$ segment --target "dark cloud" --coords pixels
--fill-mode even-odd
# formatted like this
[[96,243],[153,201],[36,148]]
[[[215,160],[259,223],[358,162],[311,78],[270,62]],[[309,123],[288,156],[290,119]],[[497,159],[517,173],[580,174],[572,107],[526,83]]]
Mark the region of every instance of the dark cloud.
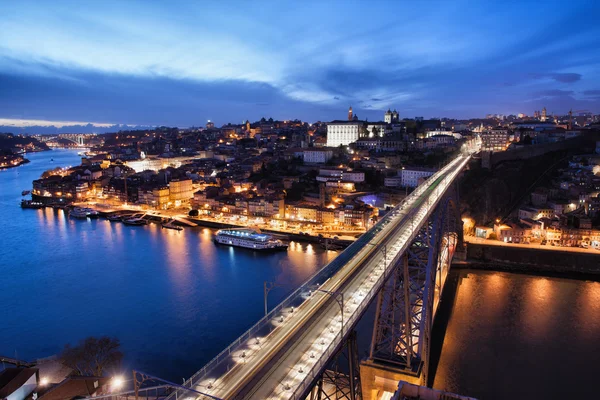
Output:
[[586,90],[582,92],[584,96],[594,98],[600,98],[600,90]]
[[582,79],[582,75],[577,73],[535,73],[536,72],[528,74],[532,79],[540,79],[549,78],[562,83],[573,83],[578,81]]
[[559,82],[566,83],[572,83],[581,80],[582,76],[581,74],[575,73],[553,73],[555,74],[550,74],[550,77],[555,80]]
[[340,100],[340,97],[336,96],[334,96],[334,100]]
[[63,71],[74,79],[57,79],[51,76],[24,76],[0,72],[0,118],[90,121],[101,123],[116,123],[177,126],[201,126],[209,119],[219,124],[246,119],[260,119],[266,106],[270,107],[270,114],[275,118],[284,119],[301,118],[309,121],[330,119],[338,110],[332,106],[326,106],[293,100],[276,88],[267,84],[230,81],[200,82],[180,79],[136,77],[125,75],[96,73],[76,71]]
[[377,98],[371,98],[372,101],[378,102],[383,101],[383,99]]
[[534,93],[535,96],[549,97],[553,97],[572,96],[574,93],[574,91],[555,89],[548,89],[550,90],[545,90],[539,91]]

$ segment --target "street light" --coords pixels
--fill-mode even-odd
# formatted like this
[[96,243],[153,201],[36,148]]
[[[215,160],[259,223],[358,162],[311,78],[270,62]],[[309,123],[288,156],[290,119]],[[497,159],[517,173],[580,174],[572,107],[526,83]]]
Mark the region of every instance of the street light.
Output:
[[316,289],[316,291],[319,291],[329,295],[334,298],[340,307],[341,311],[341,335],[343,338],[344,326],[344,301],[343,292],[335,291],[330,291],[322,289]]
[[267,300],[268,293],[276,287],[280,287],[281,285],[274,282],[264,281],[264,307],[265,317],[268,313],[268,309]]

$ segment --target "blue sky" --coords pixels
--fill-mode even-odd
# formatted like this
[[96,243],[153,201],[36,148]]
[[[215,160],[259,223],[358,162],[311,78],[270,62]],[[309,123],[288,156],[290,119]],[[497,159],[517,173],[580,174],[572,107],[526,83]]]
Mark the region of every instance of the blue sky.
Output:
[[209,118],[219,124],[271,116],[278,119],[298,118],[310,121],[344,118],[350,104],[361,119],[377,120],[388,107],[396,108],[402,117],[424,116],[477,117],[490,113],[532,113],[546,105],[549,112],[565,113],[570,109],[600,112],[600,26],[597,22],[599,1],[362,1],[272,1],[203,1],[135,2],[27,1],[0,1],[0,119],[14,121],[36,120],[183,126],[203,125]]

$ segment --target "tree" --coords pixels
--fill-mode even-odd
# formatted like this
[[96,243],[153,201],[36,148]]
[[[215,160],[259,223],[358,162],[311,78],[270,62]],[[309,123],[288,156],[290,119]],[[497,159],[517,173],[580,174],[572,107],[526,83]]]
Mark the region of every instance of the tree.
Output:
[[73,369],[76,375],[85,376],[103,376],[106,369],[111,368],[115,369],[119,367],[124,354],[120,350],[120,341],[115,338],[110,338],[106,335],[99,338],[93,337],[89,337],[83,340],[77,346],[66,345],[61,355],[61,360],[63,364]]

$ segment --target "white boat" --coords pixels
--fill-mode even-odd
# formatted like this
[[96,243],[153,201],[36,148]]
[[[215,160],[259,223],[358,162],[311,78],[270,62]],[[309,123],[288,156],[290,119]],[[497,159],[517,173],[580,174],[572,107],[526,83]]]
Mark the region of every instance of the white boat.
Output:
[[240,247],[257,250],[287,250],[288,244],[278,239],[274,239],[272,235],[262,233],[256,230],[248,228],[235,228],[233,229],[223,229],[218,231],[215,236],[214,239],[216,243],[221,244]]

